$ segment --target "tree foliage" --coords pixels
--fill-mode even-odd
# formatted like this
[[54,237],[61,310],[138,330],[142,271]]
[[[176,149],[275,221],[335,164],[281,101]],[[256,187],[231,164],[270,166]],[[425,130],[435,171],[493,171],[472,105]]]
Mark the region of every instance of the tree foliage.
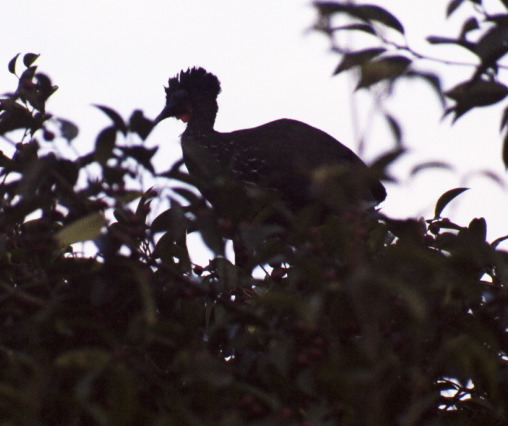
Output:
[[[508,424],[508,374],[507,307],[508,253],[498,248],[503,237],[493,242],[486,241],[486,221],[479,217],[460,225],[445,217],[446,208],[465,188],[452,189],[437,199],[434,218],[401,220],[380,216],[365,218],[357,212],[328,216],[316,227],[314,206],[288,213],[288,224],[234,223],[218,216],[192,187],[193,181],[177,164],[164,173],[158,173],[152,161],[157,150],[144,146],[153,124],[138,110],[126,120],[110,107],[97,106],[110,120],[110,125],[98,133],[93,152],[66,156],[58,146],[71,146],[79,133],[76,124],[46,112],[46,102],[57,88],[34,64],[39,55],[29,54],[12,58],[7,70],[18,77],[18,86],[0,100],[0,130],[5,148],[0,157],[0,417],[5,425],[205,425],[381,425],[447,425]],[[379,43],[363,51],[343,52],[337,73],[360,68],[359,88],[367,89],[377,83],[395,84],[399,78],[421,77],[443,96],[439,76],[415,70],[418,55],[406,46],[396,46],[379,33],[379,25],[402,35],[405,28],[394,15],[378,6],[330,2],[316,4],[322,29],[332,36],[336,31],[363,31]],[[470,81],[458,83],[448,96],[453,102],[447,110],[457,118],[471,109],[501,101],[506,88],[496,75],[503,47],[495,35],[502,33],[503,16],[486,16],[480,1],[451,1],[448,14],[471,3],[487,20],[468,24],[456,40],[445,41],[463,48],[466,43],[479,59]],[[249,251],[247,266],[237,267],[223,256],[225,239],[233,231],[238,232]],[[197,232],[216,255],[207,265],[193,265],[186,240],[189,232]],[[225,200],[231,199],[231,217],[251,195],[229,182],[222,182]],[[388,153],[373,166],[380,175],[399,152]],[[154,201],[163,197],[160,185],[169,186],[168,208],[156,210]],[[331,25],[334,15],[345,15],[348,21],[337,29]],[[470,31],[482,31],[487,28],[473,43],[466,38]],[[491,50],[482,46],[489,33]],[[146,180],[157,183],[153,188],[143,186]],[[251,275],[255,267],[265,272]],[[432,43],[446,42],[434,37]]]

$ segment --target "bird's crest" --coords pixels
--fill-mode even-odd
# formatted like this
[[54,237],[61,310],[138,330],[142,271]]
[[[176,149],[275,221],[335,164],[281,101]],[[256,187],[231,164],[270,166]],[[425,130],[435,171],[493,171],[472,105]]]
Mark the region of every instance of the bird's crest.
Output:
[[191,95],[196,94],[202,95],[205,94],[216,99],[221,90],[220,83],[217,77],[211,73],[200,67],[193,67],[181,72],[177,75],[169,79],[168,83],[168,87],[165,88],[166,94],[168,98],[177,91],[184,90]]

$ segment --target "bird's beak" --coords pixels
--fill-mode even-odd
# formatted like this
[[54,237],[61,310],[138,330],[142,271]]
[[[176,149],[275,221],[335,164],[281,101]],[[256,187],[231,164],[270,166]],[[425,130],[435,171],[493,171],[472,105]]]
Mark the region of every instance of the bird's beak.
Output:
[[169,117],[171,117],[175,115],[174,110],[174,106],[172,105],[166,105],[159,115],[153,120],[153,124],[154,126],[158,124],[161,121]]

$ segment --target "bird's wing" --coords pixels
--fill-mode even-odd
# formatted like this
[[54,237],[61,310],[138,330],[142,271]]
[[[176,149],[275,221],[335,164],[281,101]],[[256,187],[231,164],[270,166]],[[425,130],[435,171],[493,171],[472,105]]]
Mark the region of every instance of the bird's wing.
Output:
[[[368,170],[362,161],[354,152],[326,133],[302,122],[286,119],[274,121],[258,127],[224,134],[225,140],[234,141],[234,155],[231,159],[231,170],[235,178],[278,190],[293,202],[300,204],[309,201],[317,172],[330,169],[339,176],[337,182],[344,181],[340,176],[346,170],[365,175]],[[368,193],[364,198],[373,198],[379,202],[385,198],[384,187],[377,181],[368,184],[373,187],[365,190],[372,193],[372,197]]]

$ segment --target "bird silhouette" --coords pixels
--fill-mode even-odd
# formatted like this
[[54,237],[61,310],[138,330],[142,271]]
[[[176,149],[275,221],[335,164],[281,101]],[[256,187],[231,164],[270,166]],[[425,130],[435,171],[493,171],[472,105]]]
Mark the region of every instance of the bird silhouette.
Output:
[[[343,211],[353,205],[361,205],[368,209],[382,202],[386,196],[386,189],[372,174],[366,165],[354,152],[325,132],[299,121],[288,119],[279,119],[260,126],[226,133],[215,131],[214,125],[218,109],[217,98],[221,90],[220,82],[216,76],[202,68],[190,68],[169,79],[166,89],[166,105],[154,121],[154,125],[169,117],[175,117],[188,124],[181,137],[183,159],[190,175],[196,178],[198,188],[209,202],[223,214],[227,214],[217,183],[229,180],[251,191],[261,190],[276,195],[290,211],[296,211],[312,203],[320,203],[330,211]],[[250,216],[255,215],[258,211],[249,211]],[[230,210],[232,199],[228,199]]]

